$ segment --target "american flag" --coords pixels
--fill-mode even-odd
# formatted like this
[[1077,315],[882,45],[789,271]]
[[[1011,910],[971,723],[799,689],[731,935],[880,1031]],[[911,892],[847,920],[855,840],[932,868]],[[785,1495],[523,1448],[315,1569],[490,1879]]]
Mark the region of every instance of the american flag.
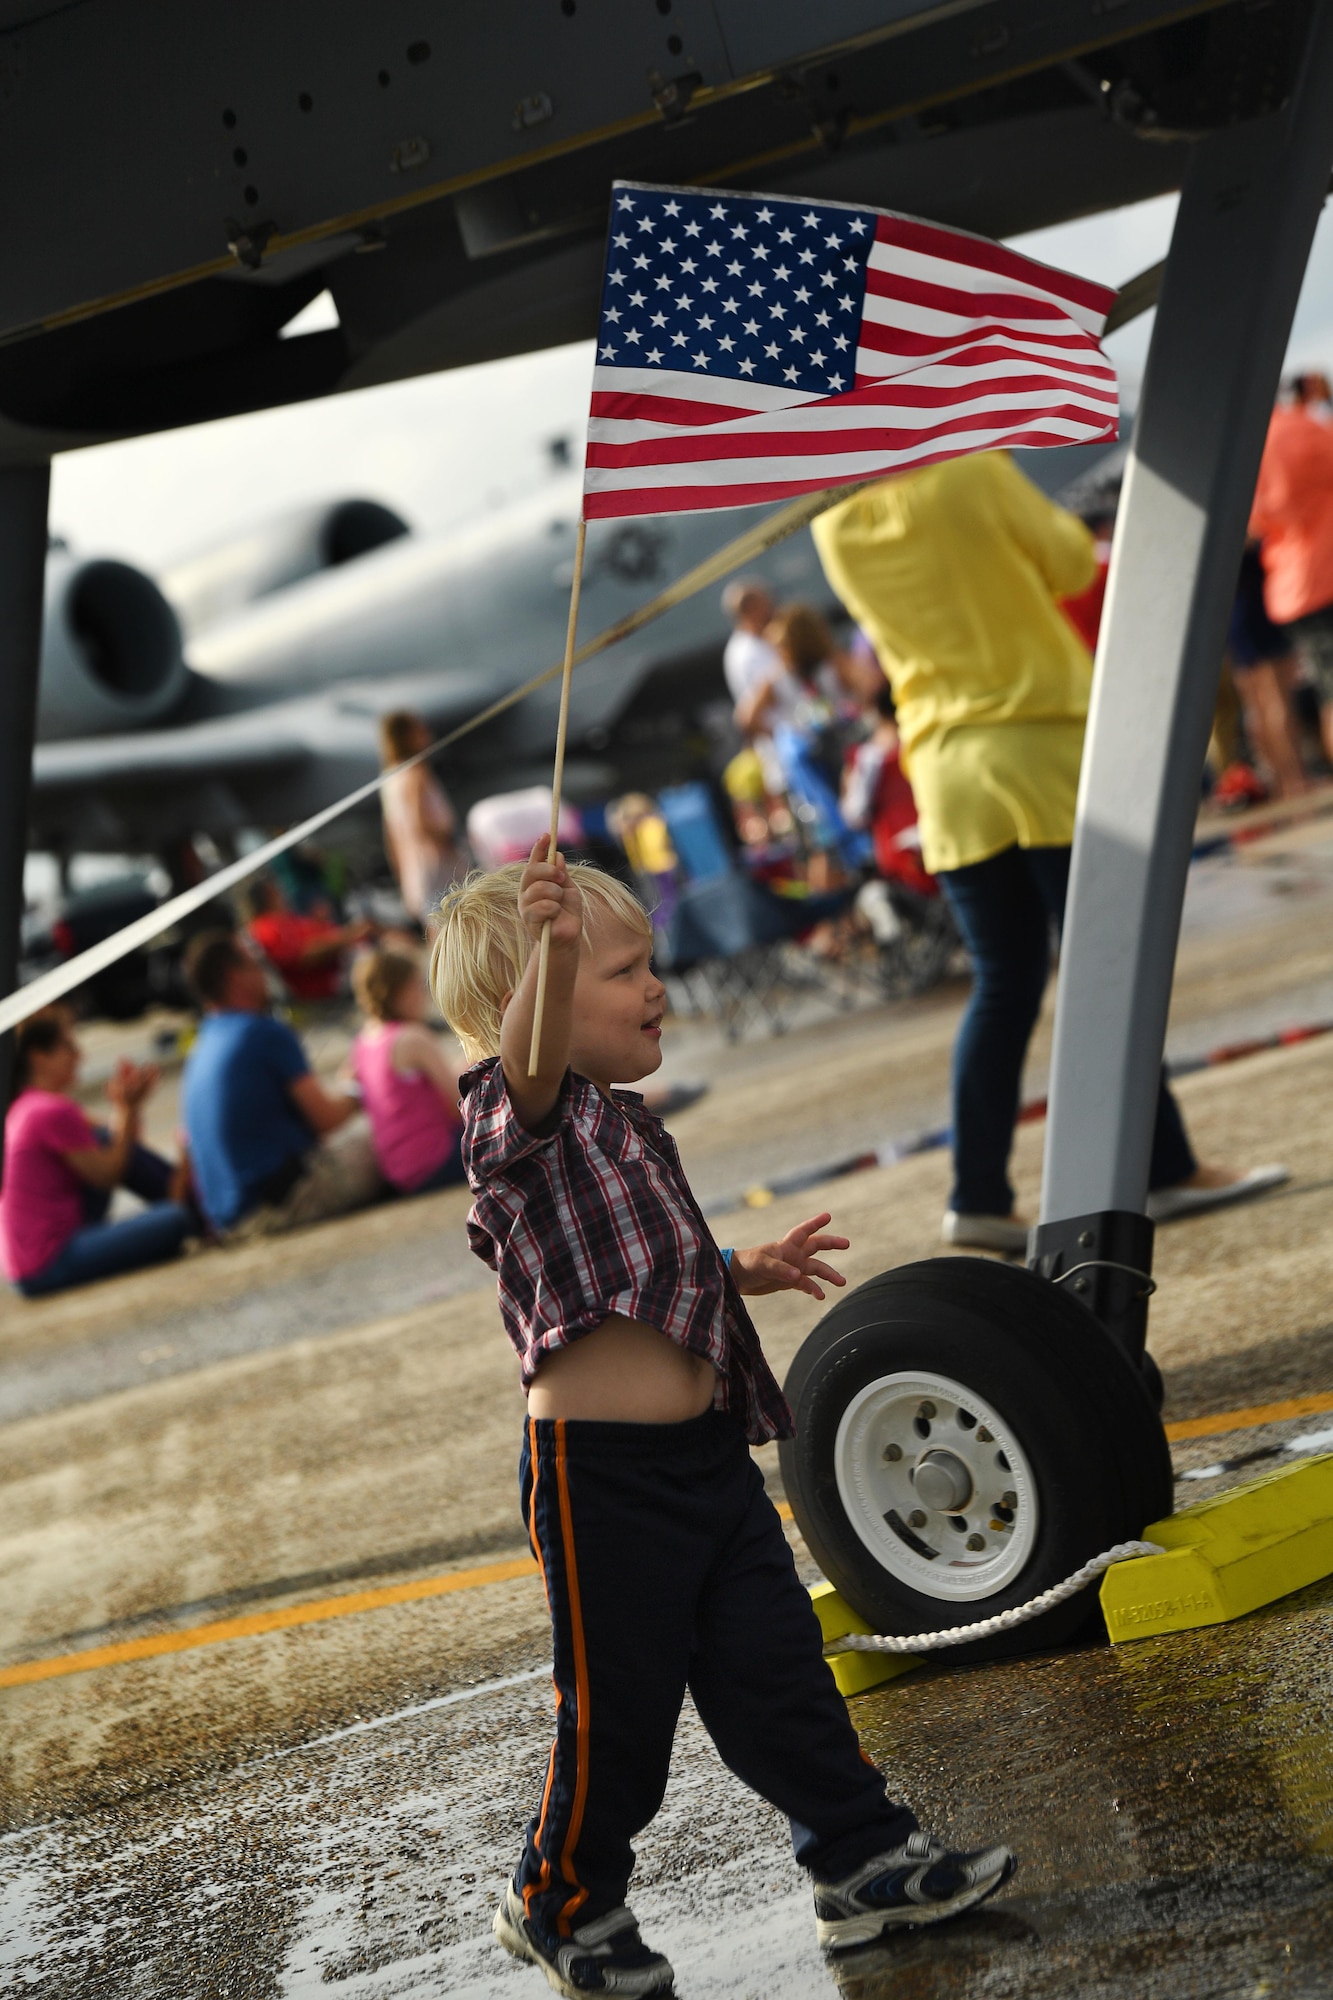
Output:
[[1086,443],[1118,436],[1116,375],[1097,343],[1116,293],[978,237],[883,211],[837,203],[619,182],[613,185],[610,235],[589,422],[584,507],[588,518],[745,506],[882,475],[985,449]]

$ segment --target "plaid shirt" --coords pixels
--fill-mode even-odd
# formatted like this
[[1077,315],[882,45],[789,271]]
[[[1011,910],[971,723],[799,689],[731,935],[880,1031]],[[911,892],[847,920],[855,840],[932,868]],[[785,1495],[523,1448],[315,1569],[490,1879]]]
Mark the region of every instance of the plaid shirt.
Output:
[[497,1273],[500,1306],[507,1333],[520,1358],[524,1388],[530,1387],[543,1355],[569,1344],[616,1314],[653,1326],[684,1349],[707,1359],[718,1374],[715,1406],[736,1412],[753,1444],[793,1435],[790,1409],[765,1360],[752,1322],[686,1181],[675,1143],[634,1092],[609,1099],[586,1079],[567,1071],[552,1132],[540,1137],[526,1130],[514,1111],[498,1057],[474,1065],[461,1079],[465,1124],[461,1156],[476,1199],[467,1224],[471,1249]]

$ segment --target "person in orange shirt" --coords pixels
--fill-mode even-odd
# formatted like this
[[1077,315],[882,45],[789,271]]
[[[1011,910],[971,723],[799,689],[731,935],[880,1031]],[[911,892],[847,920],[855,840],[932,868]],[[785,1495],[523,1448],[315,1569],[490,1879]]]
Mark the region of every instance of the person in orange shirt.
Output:
[[1298,377],[1294,401],[1280,403],[1272,413],[1248,529],[1260,542],[1264,576],[1264,603],[1269,616],[1277,625],[1288,626],[1310,665],[1318,694],[1325,751],[1333,760],[1333,426],[1315,412],[1328,397],[1328,384],[1323,376]]

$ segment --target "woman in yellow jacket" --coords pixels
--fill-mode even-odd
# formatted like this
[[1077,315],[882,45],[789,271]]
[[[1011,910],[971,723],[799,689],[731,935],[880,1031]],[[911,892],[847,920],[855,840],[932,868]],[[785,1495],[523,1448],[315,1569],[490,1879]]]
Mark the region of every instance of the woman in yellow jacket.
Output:
[[[1057,601],[1085,589],[1095,573],[1094,543],[1081,521],[1049,502],[1001,452],[956,459],[877,484],[818,517],[812,530],[829,584],[872,641],[892,683],[903,755],[918,807],[924,866],[941,877],[973,961],[975,985],[954,1051],[953,1106],[954,1189],[944,1223],[946,1242],[1021,1252],[1028,1225],[1015,1214],[1008,1168],[1025,1056],[1049,972],[1051,929],[1062,923],[1093,662]],[[1159,1097],[1150,1176],[1149,1213],[1162,1220],[1272,1185],[1264,1171],[1246,1177],[1196,1164],[1176,1104],[1163,1082]]]

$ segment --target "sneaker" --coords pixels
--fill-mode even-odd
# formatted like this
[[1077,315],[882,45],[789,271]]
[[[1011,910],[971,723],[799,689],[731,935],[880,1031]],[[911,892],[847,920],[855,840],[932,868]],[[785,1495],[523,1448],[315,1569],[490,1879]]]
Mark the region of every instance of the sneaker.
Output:
[[951,1209],[945,1212],[941,1232],[942,1240],[949,1245],[1002,1252],[1011,1255],[1023,1255],[1027,1251],[1028,1225],[1016,1218],[958,1212]]
[[668,2000],[674,1995],[674,1973],[667,1959],[642,1944],[634,1916],[624,1905],[581,1927],[567,1940],[541,1933],[527,1918],[521,1896],[511,1881],[493,1919],[493,1934],[509,1952],[540,1967],[554,1991],[575,2000],[587,1995],[660,1996]]
[[1003,1845],[963,1854],[949,1850],[936,1838],[918,1830],[900,1847],[876,1856],[839,1883],[815,1883],[814,1890],[818,1943],[829,1952],[869,1943],[891,1928],[940,1922],[982,1902],[1012,1876],[1017,1865],[1013,1853]]
[[1269,1164],[1252,1169],[1235,1180],[1221,1185],[1191,1186],[1179,1184],[1148,1193],[1145,1209],[1148,1218],[1158,1224],[1184,1219],[1219,1208],[1251,1200],[1284,1184],[1290,1179],[1290,1171],[1285,1165]]

